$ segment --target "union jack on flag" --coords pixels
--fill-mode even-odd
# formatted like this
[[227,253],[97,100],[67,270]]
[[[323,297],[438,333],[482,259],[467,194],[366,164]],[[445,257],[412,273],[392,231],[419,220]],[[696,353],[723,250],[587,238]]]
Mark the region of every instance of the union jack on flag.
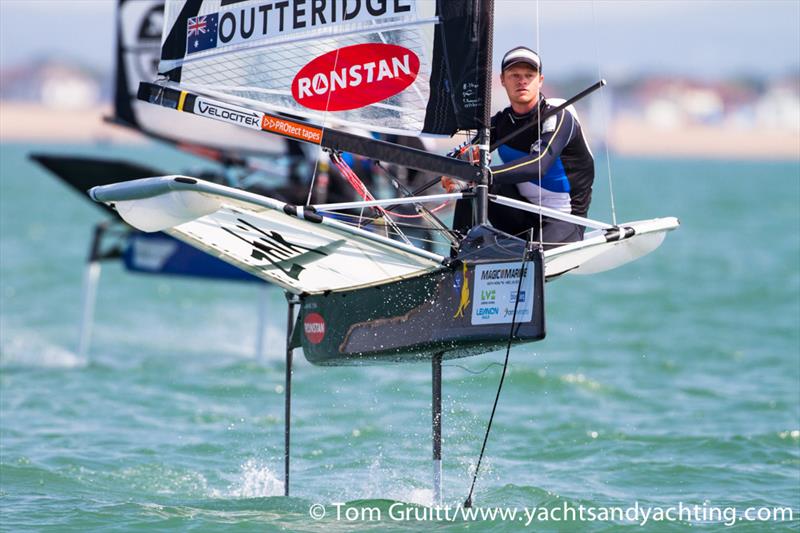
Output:
[[217,47],[217,34],[219,13],[212,13],[206,15],[188,18],[187,22],[186,45],[186,53],[190,54]]
[[206,16],[197,17],[189,18],[188,20],[187,37],[198,36],[207,32],[207,27]]

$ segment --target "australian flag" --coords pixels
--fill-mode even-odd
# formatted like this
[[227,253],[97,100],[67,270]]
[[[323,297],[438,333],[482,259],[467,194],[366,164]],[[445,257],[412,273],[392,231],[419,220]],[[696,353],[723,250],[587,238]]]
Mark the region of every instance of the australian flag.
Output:
[[187,54],[195,53],[217,47],[218,12],[211,14],[189,18],[187,24]]

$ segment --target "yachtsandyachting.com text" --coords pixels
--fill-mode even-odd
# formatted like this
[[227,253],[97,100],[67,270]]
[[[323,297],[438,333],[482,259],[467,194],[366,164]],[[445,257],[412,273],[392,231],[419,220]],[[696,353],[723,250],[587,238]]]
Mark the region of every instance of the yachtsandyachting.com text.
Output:
[[325,505],[317,503],[310,505],[309,516],[315,520],[325,519],[348,522],[372,522],[381,521],[414,522],[506,521],[520,523],[529,526],[536,523],[559,522],[621,522],[641,525],[656,522],[716,523],[731,527],[738,522],[794,522],[794,510],[789,507],[717,507],[706,504],[698,505],[680,503],[672,506],[657,506],[641,505],[637,502],[628,507],[614,506],[595,506],[573,505],[565,502],[559,506],[543,507],[475,507],[470,508],[445,506],[427,507],[397,502],[387,508],[336,503]]

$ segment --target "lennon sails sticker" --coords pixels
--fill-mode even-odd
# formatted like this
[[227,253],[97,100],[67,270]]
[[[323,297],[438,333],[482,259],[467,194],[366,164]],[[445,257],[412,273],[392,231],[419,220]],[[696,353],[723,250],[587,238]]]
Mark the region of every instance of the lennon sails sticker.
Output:
[[[475,269],[473,301],[471,321],[472,325],[511,323],[514,316],[514,308],[517,304],[515,323],[530,322],[533,317],[534,280],[533,276],[534,266],[532,262],[526,262],[524,268],[522,263],[518,262],[477,265]],[[524,276],[520,287],[520,274]]]

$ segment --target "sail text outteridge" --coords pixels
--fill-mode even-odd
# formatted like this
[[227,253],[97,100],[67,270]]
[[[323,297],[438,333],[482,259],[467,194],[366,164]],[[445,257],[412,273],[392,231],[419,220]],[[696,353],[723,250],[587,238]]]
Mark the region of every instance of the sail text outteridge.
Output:
[[[287,35],[287,34],[345,23],[390,18],[401,16],[411,16],[415,13],[414,0],[268,0],[257,4],[245,7],[233,6],[221,9],[218,13],[213,13],[189,19],[187,30],[187,54],[224,46]],[[207,28],[203,28],[198,32],[198,23],[208,23]],[[204,36],[207,44],[198,45],[194,42],[199,38],[202,43]],[[205,35],[203,29],[216,35]]]

